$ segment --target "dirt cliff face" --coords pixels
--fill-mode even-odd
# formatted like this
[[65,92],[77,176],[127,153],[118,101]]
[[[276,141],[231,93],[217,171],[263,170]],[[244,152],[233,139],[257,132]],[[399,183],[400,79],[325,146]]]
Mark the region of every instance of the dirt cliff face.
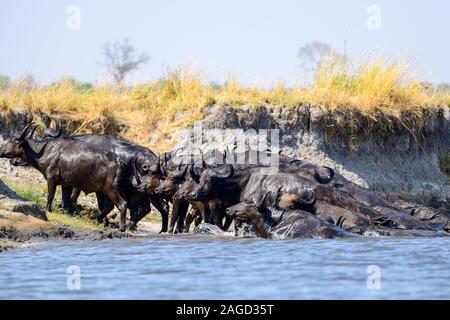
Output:
[[[205,118],[200,123],[204,132],[203,151],[216,147],[223,148],[227,146],[233,148],[233,140],[245,137],[250,141],[255,140],[255,132],[244,132],[250,129],[280,129],[280,147],[283,153],[311,162],[332,167],[339,171],[348,179],[366,188],[385,193],[399,196],[404,199],[418,201],[425,204],[450,210],[450,187],[440,166],[440,156],[450,150],[450,114],[447,106],[433,112],[425,112],[419,116],[403,114],[399,117],[386,115],[376,120],[364,115],[348,111],[326,111],[319,107],[312,106],[286,107],[268,106],[258,107],[212,107],[204,110]],[[192,130],[179,132],[180,143],[176,147],[180,147],[192,140]],[[219,138],[214,136],[212,142],[205,129],[219,129],[223,136]],[[228,129],[243,129],[240,133]]]

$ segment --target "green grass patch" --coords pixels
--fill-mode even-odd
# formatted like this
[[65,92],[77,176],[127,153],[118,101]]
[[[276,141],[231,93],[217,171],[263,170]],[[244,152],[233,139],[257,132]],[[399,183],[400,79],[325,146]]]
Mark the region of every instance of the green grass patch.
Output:
[[[102,230],[103,226],[99,224],[94,220],[90,219],[88,214],[84,215],[76,216],[69,215],[64,209],[58,208],[53,207],[53,212],[47,212],[47,215],[49,222],[54,224],[59,223],[68,225],[74,228],[92,230]],[[9,188],[21,197],[38,204],[44,208],[46,204],[46,197],[47,191],[45,186],[39,185],[27,185],[11,183],[7,181],[5,181]],[[58,190],[54,198],[59,198],[61,194],[59,190]]]
[[89,219],[82,216],[73,216],[69,215],[61,210],[57,210],[53,212],[47,212],[47,216],[50,222],[54,224],[59,223],[68,225],[73,228],[89,230],[101,230],[105,228],[100,224],[99,224],[94,220]]
[[30,201],[38,204],[41,206],[45,207],[46,203],[46,188],[42,186],[38,185],[25,185],[12,183],[8,181],[5,181],[8,187],[17,194],[17,195]]

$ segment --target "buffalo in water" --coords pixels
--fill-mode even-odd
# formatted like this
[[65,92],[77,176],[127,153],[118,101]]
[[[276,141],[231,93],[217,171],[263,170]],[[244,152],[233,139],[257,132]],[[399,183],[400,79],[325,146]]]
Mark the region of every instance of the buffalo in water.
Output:
[[227,214],[236,220],[237,225],[244,222],[253,226],[258,236],[264,238],[274,238],[278,239],[291,238],[325,238],[348,237],[352,236],[348,232],[333,224],[322,220],[316,216],[308,212],[301,210],[292,210],[286,211],[282,210],[282,214],[275,219],[271,213],[275,210],[280,210],[266,205],[266,198],[269,193],[266,194],[258,205],[251,202],[243,202],[227,208]]

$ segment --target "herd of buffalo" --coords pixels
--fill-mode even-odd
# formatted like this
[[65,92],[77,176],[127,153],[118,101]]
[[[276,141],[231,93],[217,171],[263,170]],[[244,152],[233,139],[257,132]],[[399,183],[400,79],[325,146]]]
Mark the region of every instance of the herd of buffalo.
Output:
[[110,136],[93,134],[70,136],[63,134],[62,126],[58,124],[56,129],[44,129],[30,122],[19,135],[13,135],[0,149],[0,157],[10,158],[13,165],[29,165],[40,171],[46,180],[48,186],[47,211],[51,211],[57,185],[62,187],[62,205],[71,214],[77,214],[77,199],[82,191],[87,194],[95,192],[100,213],[97,218],[99,222],[108,223],[107,215],[116,207],[120,213],[120,230],[125,232],[127,224],[126,213],[130,210],[129,230],[136,229],[138,222],[150,212],[152,204],[162,215],[162,232],[177,233],[189,232],[192,223],[198,225],[203,222],[215,225],[225,231],[234,223],[235,230],[249,226],[261,238],[323,238],[348,237],[356,235],[373,236],[450,236],[450,213],[395,199],[390,199],[375,192],[364,189],[349,181],[329,167],[322,167],[280,154],[276,174],[267,174],[268,166],[260,163],[238,163],[228,160],[240,156],[248,160],[250,151],[242,152],[213,150],[187,160],[186,155],[179,155],[174,151],[157,155],[147,148]]

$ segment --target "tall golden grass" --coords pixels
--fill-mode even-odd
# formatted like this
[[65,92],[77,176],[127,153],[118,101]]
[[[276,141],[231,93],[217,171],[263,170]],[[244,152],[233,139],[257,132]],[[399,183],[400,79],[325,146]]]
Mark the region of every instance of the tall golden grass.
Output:
[[[82,120],[82,125],[78,128],[78,132],[89,131],[89,124],[99,117],[125,122],[130,127],[123,134],[126,138],[159,150],[168,149],[171,145],[170,136],[176,128],[183,127],[202,118],[202,110],[205,106],[216,105],[252,106],[275,105],[290,107],[305,104],[318,105],[331,112],[347,110],[361,113],[375,120],[382,119],[385,113],[399,118],[403,112],[413,113],[420,117],[421,112],[442,106],[450,103],[450,98],[432,89],[427,88],[411,75],[411,70],[407,63],[379,58],[370,58],[358,63],[349,61],[339,62],[325,60],[318,69],[311,87],[305,88],[298,86],[289,88],[282,84],[270,89],[241,86],[235,78],[230,78],[222,87],[208,84],[202,74],[185,67],[169,70],[158,80],[132,87],[104,86],[82,89],[71,79],[64,79],[55,84],[44,86],[18,81],[8,89],[0,93],[0,109],[5,112],[25,108],[34,113],[41,112],[70,116]],[[148,136],[154,136],[149,141]]]

